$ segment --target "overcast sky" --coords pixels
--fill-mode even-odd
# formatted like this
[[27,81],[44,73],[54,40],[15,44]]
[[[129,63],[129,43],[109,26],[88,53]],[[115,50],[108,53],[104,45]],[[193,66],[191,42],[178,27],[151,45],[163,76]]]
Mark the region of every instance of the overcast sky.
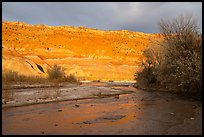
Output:
[[24,22],[30,24],[44,24],[54,26],[68,25],[69,26],[84,26],[90,28],[95,28],[105,30],[126,30],[143,32],[148,33],[159,33],[158,22],[161,18],[171,18],[177,16],[181,14],[190,13],[197,21],[201,30],[202,28],[202,2],[2,2],[2,19],[5,21],[17,21]]

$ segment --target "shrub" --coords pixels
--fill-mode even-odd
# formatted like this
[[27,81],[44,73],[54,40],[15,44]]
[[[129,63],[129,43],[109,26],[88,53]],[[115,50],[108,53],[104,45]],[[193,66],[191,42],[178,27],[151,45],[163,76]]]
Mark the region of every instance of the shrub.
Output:
[[192,16],[187,15],[187,16],[182,15],[175,18],[170,21],[168,20],[161,20],[159,23],[160,29],[164,38],[162,42],[158,42],[159,50],[156,50],[152,45],[144,51],[144,55],[146,58],[145,62],[142,63],[143,68],[140,73],[135,75],[135,78],[140,86],[144,86],[148,87],[149,85],[153,85],[159,88],[165,88],[170,91],[188,93],[192,93],[195,95],[201,95],[202,89],[201,90],[202,84],[202,66],[201,62],[202,56],[202,35],[200,35],[195,20],[192,19]]
[[54,65],[54,67],[52,69],[48,70],[48,78],[45,78],[37,76],[29,76],[19,75],[18,72],[15,72],[10,70],[3,73],[2,74],[2,84],[4,87],[6,83],[7,85],[11,82],[20,82],[37,83],[45,83],[50,80],[50,81],[55,82],[66,82],[75,83],[79,83],[79,81],[75,76],[71,74],[72,75],[65,76],[64,68],[62,68],[56,65]]
[[19,76],[18,73],[10,70],[4,73],[2,73],[2,81],[10,81],[8,82],[14,81],[18,81],[19,80]]
[[64,69],[63,69],[59,66],[55,64],[53,68],[52,69],[48,69],[48,78],[51,80],[58,80],[63,79],[64,75],[65,77]]
[[135,80],[136,78],[138,87],[155,87],[158,83],[157,78],[157,74],[153,73],[155,72],[155,68],[154,67],[150,67],[148,68],[144,68],[142,71],[135,75]]
[[29,76],[19,75],[18,72],[13,71],[9,70],[10,71],[7,71],[3,73],[2,74],[2,82],[26,82],[35,83],[46,82],[46,79],[41,77],[35,76]]
[[76,83],[78,83],[79,82],[77,78],[72,74],[68,75],[70,76],[65,76],[64,79],[65,82]]
[[65,69],[55,64],[53,68],[49,70],[48,71],[48,76],[49,80],[56,82],[64,82],[77,83],[79,82],[77,78],[72,74],[71,74],[67,76],[65,76],[65,72],[64,71]]

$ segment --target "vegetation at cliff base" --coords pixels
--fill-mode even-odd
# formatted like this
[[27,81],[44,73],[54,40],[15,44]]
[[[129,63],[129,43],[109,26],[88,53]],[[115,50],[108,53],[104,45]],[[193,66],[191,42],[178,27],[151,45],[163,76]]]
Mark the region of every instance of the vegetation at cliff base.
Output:
[[65,69],[55,64],[53,67],[54,68],[49,69],[48,72],[48,79],[56,82],[68,82],[75,83],[79,82],[75,76],[71,74],[72,75],[65,76]]
[[8,82],[6,83],[13,82],[21,82],[38,83],[55,82],[55,83],[64,82],[77,83],[80,81],[72,74],[66,76],[64,70],[65,72],[65,69],[61,67],[56,64],[50,69],[48,69],[47,73],[47,77],[33,76],[28,76],[22,75],[17,72],[9,70],[10,71],[4,71],[6,72],[2,73],[2,81],[3,83]]
[[202,34],[199,33],[199,29],[197,24],[191,15],[181,15],[171,20],[161,20],[159,23],[160,31],[164,37],[163,41],[158,42],[152,42],[148,47],[143,53],[146,58],[146,60],[142,62],[142,68],[140,72],[135,74],[135,79],[137,82],[137,86],[141,88],[150,89],[161,89],[177,93],[185,94],[189,94],[193,97],[202,99],[202,62],[201,64],[202,58]]

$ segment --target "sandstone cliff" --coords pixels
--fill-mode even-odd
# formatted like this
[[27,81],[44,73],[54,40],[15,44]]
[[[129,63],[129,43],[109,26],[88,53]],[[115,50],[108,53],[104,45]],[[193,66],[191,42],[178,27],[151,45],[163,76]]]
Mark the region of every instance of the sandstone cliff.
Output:
[[139,63],[143,58],[142,52],[147,46],[150,40],[159,38],[160,34],[147,34],[140,32],[131,32],[126,30],[112,31],[107,31],[88,28],[81,26],[82,27],[62,26],[32,25],[20,22],[2,22],[2,71],[11,70],[16,71],[20,74],[27,75],[36,75],[46,77],[47,75],[47,70],[55,64],[57,64],[65,68],[66,74],[73,74],[82,80],[99,80],[130,81],[134,80],[134,74],[139,68]]

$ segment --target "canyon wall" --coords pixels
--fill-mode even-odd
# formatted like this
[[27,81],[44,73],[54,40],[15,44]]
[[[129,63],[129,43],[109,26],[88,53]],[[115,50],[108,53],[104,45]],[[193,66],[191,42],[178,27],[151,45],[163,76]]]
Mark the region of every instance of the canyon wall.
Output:
[[140,63],[144,58],[142,52],[149,44],[153,40],[160,38],[160,34],[147,34],[140,32],[131,32],[126,30],[110,31],[100,30],[83,27],[63,26],[32,25],[21,22],[6,22],[2,21],[2,71],[4,72],[8,70],[16,71],[20,74],[28,76],[38,76],[47,77],[47,70],[51,68],[55,64],[57,64],[65,69],[66,75],[73,74],[81,80],[102,80],[107,81],[111,80],[116,81],[133,81],[135,72],[139,71],[140,67]]

